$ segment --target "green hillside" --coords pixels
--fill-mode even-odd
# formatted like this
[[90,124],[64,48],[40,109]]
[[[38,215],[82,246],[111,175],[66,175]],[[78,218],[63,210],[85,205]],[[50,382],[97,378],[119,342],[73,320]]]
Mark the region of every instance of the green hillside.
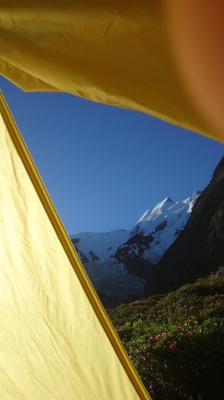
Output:
[[224,398],[224,267],[220,267],[216,273],[199,280],[194,284],[187,284],[176,291],[165,295],[153,296],[145,300],[137,301],[127,305],[122,305],[114,309],[107,310],[118,334],[153,400],[220,400]]

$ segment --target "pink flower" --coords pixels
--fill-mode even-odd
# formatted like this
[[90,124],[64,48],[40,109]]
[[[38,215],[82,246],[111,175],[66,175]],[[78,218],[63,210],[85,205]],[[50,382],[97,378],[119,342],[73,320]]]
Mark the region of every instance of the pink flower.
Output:
[[161,335],[161,337],[166,337],[166,332],[163,332]]
[[182,330],[182,326],[178,326],[178,331],[181,331]]
[[160,339],[161,337],[161,335],[159,334],[155,336],[157,338],[155,339]]
[[176,351],[177,347],[176,344],[171,344],[170,343],[169,348],[171,351]]
[[148,339],[148,342],[152,342],[154,339],[151,335]]

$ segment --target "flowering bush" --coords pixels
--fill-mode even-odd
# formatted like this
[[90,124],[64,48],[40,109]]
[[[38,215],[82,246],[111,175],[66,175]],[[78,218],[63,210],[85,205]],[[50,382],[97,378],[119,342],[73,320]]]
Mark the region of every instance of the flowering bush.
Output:
[[154,296],[147,299],[108,310],[109,315],[128,353],[153,400],[222,400],[224,391],[224,267],[207,278],[198,280],[195,284],[189,284],[172,293],[162,296]]
[[176,351],[177,347],[176,344],[171,344],[170,343],[169,348],[171,351]]

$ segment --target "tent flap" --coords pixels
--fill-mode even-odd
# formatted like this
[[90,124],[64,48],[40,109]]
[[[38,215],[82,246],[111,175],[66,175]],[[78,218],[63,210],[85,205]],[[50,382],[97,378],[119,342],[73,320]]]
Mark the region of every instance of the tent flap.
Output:
[[177,73],[170,56],[170,48],[167,42],[165,26],[162,10],[161,0],[148,1],[144,0],[109,0],[79,1],[73,2],[66,0],[36,0],[31,2],[27,0],[11,0],[1,0],[0,15],[0,73],[26,91],[56,90],[71,93],[95,101],[144,112],[169,122],[188,129],[211,136],[210,132],[201,120],[185,93],[179,81]]
[[1,318],[0,323],[1,372],[0,377],[0,397],[6,399],[28,399],[41,400],[46,399],[85,400],[150,399],[126,354],[92,287],[55,210],[20,135],[2,95],[0,95],[0,146],[1,150],[0,167],[0,196],[1,200],[0,217],[1,242],[0,249],[1,268],[0,273],[1,284],[0,297]]

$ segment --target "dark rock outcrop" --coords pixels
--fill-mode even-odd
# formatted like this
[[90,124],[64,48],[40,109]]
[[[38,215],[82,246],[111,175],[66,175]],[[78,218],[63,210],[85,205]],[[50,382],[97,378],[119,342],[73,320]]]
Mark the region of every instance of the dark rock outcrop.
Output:
[[120,263],[124,264],[130,274],[137,276],[144,279],[148,277],[149,271],[153,268],[143,257],[144,251],[149,248],[150,243],[154,240],[154,237],[150,235],[148,236],[142,236],[140,233],[131,237],[128,241],[118,248],[114,256]]
[[176,289],[186,283],[191,283],[195,281],[200,277],[204,277],[209,273],[216,270],[219,266],[224,265],[224,156],[214,172],[210,183],[197,200],[193,208],[192,213],[184,229],[179,235],[176,240],[169,248],[156,266],[149,275],[145,288],[144,295],[149,296],[155,294],[167,293]]

